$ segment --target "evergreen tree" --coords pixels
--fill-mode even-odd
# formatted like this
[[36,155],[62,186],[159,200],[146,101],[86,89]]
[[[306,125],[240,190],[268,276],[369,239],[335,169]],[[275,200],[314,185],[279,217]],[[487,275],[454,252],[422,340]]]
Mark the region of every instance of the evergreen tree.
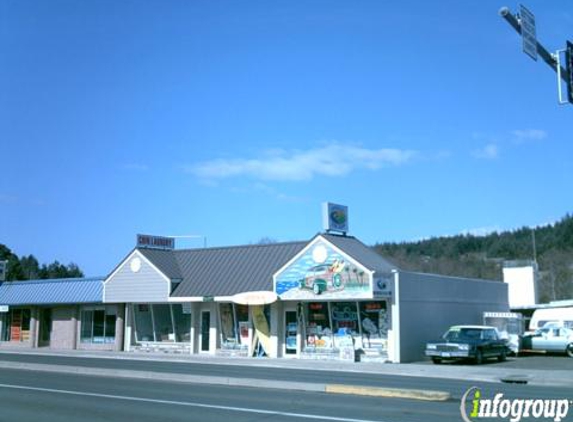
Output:
[[395,262],[398,267],[405,270],[427,272],[455,276],[501,280],[503,261],[508,260],[537,260],[539,268],[540,302],[546,302],[550,300],[569,299],[573,298],[573,216],[568,214],[555,224],[534,228],[524,227],[511,231],[495,232],[485,236],[461,235],[446,237],[437,237],[415,242],[391,243],[376,244],[373,248],[383,256]]
[[0,260],[4,260],[8,261],[6,279],[7,281],[58,278],[84,277],[84,275],[80,268],[75,263],[71,263],[66,266],[56,261],[48,265],[44,264],[40,266],[39,262],[34,255],[23,256],[19,258],[6,246],[0,243]]

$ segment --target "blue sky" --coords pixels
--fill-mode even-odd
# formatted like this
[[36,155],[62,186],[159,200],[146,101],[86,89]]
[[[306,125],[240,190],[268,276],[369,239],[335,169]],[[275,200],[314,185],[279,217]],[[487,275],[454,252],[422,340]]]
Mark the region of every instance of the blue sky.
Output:
[[[555,74],[541,61],[536,63],[522,52],[519,35],[497,14],[502,5],[515,12],[520,4],[485,0],[429,1],[250,1],[8,0],[0,1],[0,143],[3,163],[0,181],[0,240],[19,255],[33,254],[42,262],[76,262],[87,275],[106,275],[134,246],[136,233],[206,236],[208,246],[248,244],[267,237],[280,241],[309,239],[321,229],[321,202],[328,201],[349,205],[350,232],[366,243],[415,240],[435,236],[485,232],[551,223],[571,211],[573,105],[558,106]],[[570,1],[529,0],[527,6],[536,15],[538,39],[551,51],[565,47],[565,39],[573,39],[573,7]],[[178,243],[179,247],[201,247],[204,240],[190,239]]]

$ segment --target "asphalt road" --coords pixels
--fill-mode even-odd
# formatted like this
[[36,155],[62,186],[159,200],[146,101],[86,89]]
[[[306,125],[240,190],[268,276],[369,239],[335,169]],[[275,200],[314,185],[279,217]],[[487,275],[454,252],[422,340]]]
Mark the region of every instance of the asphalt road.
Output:
[[[366,373],[304,370],[250,366],[184,362],[169,362],[15,354],[0,354],[0,360],[4,362],[45,364],[108,369],[109,376],[91,376],[27,370],[0,369],[0,422],[17,421],[104,421],[108,422],[131,421],[225,421],[231,417],[234,422],[271,420],[280,422],[297,420],[407,422],[460,421],[460,404],[462,395],[472,386],[481,388],[483,397],[491,397],[500,392],[507,398],[536,399],[573,399],[573,391],[569,388],[464,381],[462,376],[457,380],[417,377],[405,377]],[[268,389],[264,387],[265,380],[300,381],[310,383],[330,383],[387,387],[441,390],[451,392],[452,398],[445,402],[431,402],[351,395],[337,395],[317,392]],[[252,387],[237,387],[113,377],[113,371],[118,369],[167,374],[189,373],[195,375],[237,377],[251,380]],[[570,415],[563,421],[573,421],[573,403]]]
[[188,422],[215,422],[228,421],[239,422],[271,420],[275,422],[299,421],[398,422],[438,422],[459,420],[459,405],[456,401],[445,402],[423,402],[395,399],[387,399],[359,396],[343,396],[309,392],[283,391],[244,387],[229,387],[96,377],[50,373],[38,374],[32,371],[0,370],[0,420],[24,422],[74,422],[81,421],[124,422],[128,421],[149,422],[183,421]]
[[113,370],[145,371],[166,374],[185,374],[210,377],[251,378],[256,385],[257,380],[276,380],[288,382],[356,385],[363,386],[448,391],[456,399],[460,399],[465,391],[474,386],[485,388],[495,388],[507,395],[523,395],[524,390],[532,395],[540,395],[544,397],[555,397],[570,392],[570,389],[558,387],[536,386],[480,382],[465,380],[463,376],[463,365],[460,365],[460,379],[448,379],[425,377],[416,377],[363,372],[348,372],[286,368],[261,366],[220,364],[215,363],[177,362],[150,360],[115,359],[83,357],[24,354],[0,354],[0,362],[10,362],[74,366]]

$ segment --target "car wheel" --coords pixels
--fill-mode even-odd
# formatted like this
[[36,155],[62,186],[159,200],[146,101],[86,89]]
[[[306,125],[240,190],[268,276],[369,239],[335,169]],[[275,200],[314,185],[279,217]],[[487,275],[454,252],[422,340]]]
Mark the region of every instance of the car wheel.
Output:
[[502,362],[506,361],[507,357],[506,351],[504,350],[503,350],[498,357],[498,361],[501,362]]
[[573,358],[573,343],[572,343],[568,345],[566,349],[566,352],[569,357]]
[[313,291],[315,295],[316,295],[320,294],[321,290],[320,289],[320,285],[316,283],[314,283],[313,286]]
[[432,357],[432,362],[435,364],[441,364],[441,362],[442,362],[440,358],[436,357]]
[[478,349],[476,352],[475,357],[475,364],[477,365],[481,365],[483,362],[483,355],[482,351]]

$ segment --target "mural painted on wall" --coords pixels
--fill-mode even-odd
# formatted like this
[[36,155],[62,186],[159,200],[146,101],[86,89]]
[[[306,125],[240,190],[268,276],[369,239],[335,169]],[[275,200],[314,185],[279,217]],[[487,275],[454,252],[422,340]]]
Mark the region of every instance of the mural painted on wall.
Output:
[[276,277],[275,284],[275,292],[283,300],[293,299],[344,298],[367,298],[372,297],[371,278],[370,273],[364,268],[356,266],[345,256],[337,252],[326,243],[319,241]]

